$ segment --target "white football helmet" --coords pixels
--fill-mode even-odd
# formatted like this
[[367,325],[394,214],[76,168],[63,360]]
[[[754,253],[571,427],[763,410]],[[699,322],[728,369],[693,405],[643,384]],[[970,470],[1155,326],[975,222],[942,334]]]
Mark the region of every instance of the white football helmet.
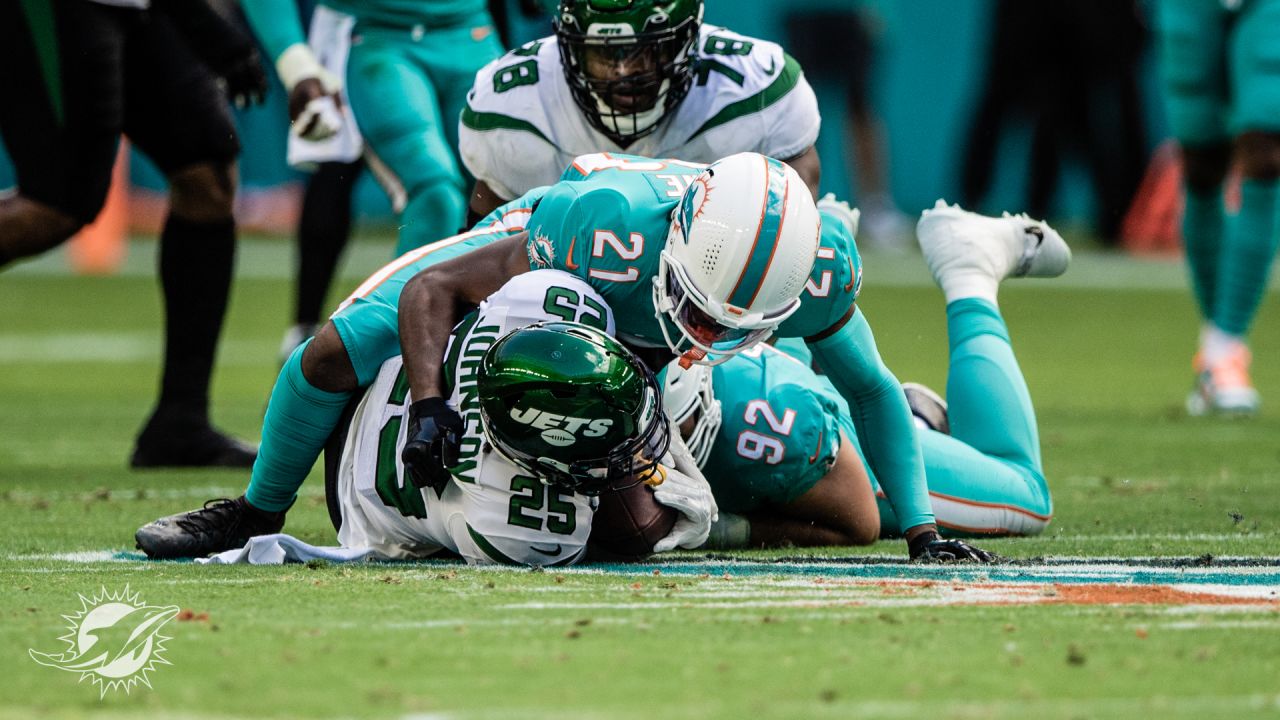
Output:
[[716,364],[766,338],[801,305],[799,298],[813,267],[819,242],[820,219],[809,189],[794,169],[777,160],[755,153],[740,153],[714,162],[691,183],[674,209],[670,229],[653,285],[654,304],[667,344],[686,368],[691,363]]
[[691,432],[681,434],[699,469],[705,466],[722,421],[721,402],[714,397],[711,367],[704,364],[691,365],[688,369],[682,368],[678,359],[666,366],[662,378],[662,399],[665,412],[673,424],[679,429],[689,418],[697,417]]

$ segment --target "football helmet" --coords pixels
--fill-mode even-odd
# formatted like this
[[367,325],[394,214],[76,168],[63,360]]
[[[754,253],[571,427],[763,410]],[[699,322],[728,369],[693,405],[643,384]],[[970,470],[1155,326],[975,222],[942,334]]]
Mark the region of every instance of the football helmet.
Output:
[[778,160],[754,153],[739,153],[712,163],[690,185],[676,206],[653,286],[654,305],[667,344],[686,368],[690,363],[718,364],[737,352],[763,340],[800,306],[799,297],[813,268],[819,243],[820,217],[808,187],[795,170]]
[[498,340],[482,357],[477,375],[477,394],[485,436],[494,448],[518,466],[547,483],[591,496],[608,488],[619,489],[646,480],[668,449],[669,431],[655,378],[633,353],[603,331],[571,322],[543,322],[512,331]]
[[624,147],[637,139],[653,132],[661,118],[683,100],[693,80],[693,55],[703,11],[703,0],[561,0],[554,24],[565,75],[575,101],[594,127]]
[[[706,365],[691,365],[688,369],[682,368],[677,360],[665,366],[658,378],[662,391],[663,405],[666,413],[676,427],[680,428],[686,445],[699,468],[704,467],[722,422],[721,402],[714,396],[712,378],[713,369]],[[689,432],[685,433],[682,425],[691,418],[695,422]]]

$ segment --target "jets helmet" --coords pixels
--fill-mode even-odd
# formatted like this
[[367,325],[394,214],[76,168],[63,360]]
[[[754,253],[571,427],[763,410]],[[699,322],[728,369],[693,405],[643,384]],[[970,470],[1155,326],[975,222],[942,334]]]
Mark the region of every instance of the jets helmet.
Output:
[[693,55],[703,11],[703,0],[561,0],[555,21],[555,30],[566,78],[575,101],[594,127],[623,146],[654,131],[662,117],[684,100],[693,80]]
[[[659,375],[664,408],[673,425],[680,428],[685,444],[699,467],[703,467],[710,453],[722,421],[721,402],[714,396],[712,379],[713,369],[707,365],[697,364],[684,369],[676,360],[667,365]],[[686,431],[683,424],[693,421],[692,427]]]
[[602,331],[581,324],[565,322],[543,322],[512,331],[495,342],[481,359],[477,375],[477,394],[485,436],[498,452],[546,483],[588,495],[644,481],[667,451],[669,430],[655,378],[633,353]]
[[670,228],[653,285],[654,304],[667,344],[686,367],[691,363],[717,364],[737,352],[763,340],[800,306],[800,295],[812,271],[819,243],[820,219],[809,189],[794,169],[777,160],[755,153],[739,153],[715,162],[695,178],[674,209]]

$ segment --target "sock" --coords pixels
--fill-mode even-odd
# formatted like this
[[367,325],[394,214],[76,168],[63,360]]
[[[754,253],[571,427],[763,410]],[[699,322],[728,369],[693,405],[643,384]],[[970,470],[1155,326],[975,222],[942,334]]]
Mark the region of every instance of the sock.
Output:
[[1280,240],[1277,225],[1277,181],[1246,179],[1242,184],[1240,210],[1224,238],[1224,245],[1217,273],[1212,320],[1214,325],[1227,333],[1242,337],[1247,335],[1267,285],[1271,266]]
[[202,415],[207,414],[208,394],[214,358],[230,291],[235,249],[235,226],[233,220],[213,222],[194,222],[170,215],[166,219],[160,238],[159,271],[165,308],[165,358],[159,405],[163,408],[180,407]]
[[351,207],[352,189],[363,165],[359,161],[351,163],[326,162],[321,164],[308,181],[303,200],[298,229],[298,262],[295,315],[295,324],[317,325],[341,255],[349,239],[351,222]]
[[285,363],[272,390],[264,421],[261,443],[246,496],[251,505],[261,510],[277,512],[289,507],[336,425],[352,393],[332,393],[315,388],[304,377],[301,367],[301,357],[309,341],[296,349]]
[[1185,207],[1182,225],[1182,233],[1193,293],[1203,318],[1213,318],[1215,306],[1214,302],[1219,259],[1224,233],[1224,212],[1220,193],[1216,190],[1208,194],[1200,194],[1188,189],[1185,198]]
[[1222,360],[1239,352],[1245,344],[1243,337],[1227,333],[1211,323],[1202,328],[1200,345],[1202,361],[1209,367],[1215,365]]

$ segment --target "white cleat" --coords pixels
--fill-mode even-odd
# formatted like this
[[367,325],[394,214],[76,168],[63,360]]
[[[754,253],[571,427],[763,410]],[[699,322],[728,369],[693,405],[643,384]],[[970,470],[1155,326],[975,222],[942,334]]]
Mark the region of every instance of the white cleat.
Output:
[[983,276],[999,281],[1007,277],[1056,277],[1065,271],[1071,259],[1071,250],[1060,235],[1044,221],[1033,220],[1024,214],[990,217],[967,211],[956,205],[949,205],[939,199],[934,208],[925,210],[917,224],[917,238],[927,263],[935,278],[945,289],[947,277],[956,275]]
[[1186,402],[1187,413],[1195,417],[1214,414],[1230,417],[1244,417],[1257,415],[1261,404],[1260,395],[1253,386],[1249,376],[1251,356],[1247,348],[1242,346],[1212,364],[1205,362],[1200,352],[1193,360],[1193,366],[1196,372],[1196,383]]

